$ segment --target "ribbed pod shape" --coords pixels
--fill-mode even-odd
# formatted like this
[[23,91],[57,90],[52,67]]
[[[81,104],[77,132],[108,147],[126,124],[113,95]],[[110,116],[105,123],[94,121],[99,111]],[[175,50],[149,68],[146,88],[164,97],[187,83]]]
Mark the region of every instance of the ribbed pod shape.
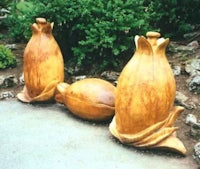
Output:
[[[63,58],[59,47],[52,34],[53,23],[49,23],[43,18],[37,18],[35,23],[31,25],[32,31],[32,36],[29,41],[25,49],[24,54],[24,66],[23,66],[25,85],[26,88],[25,93],[27,99],[31,101],[45,101],[50,99],[53,97],[56,85],[64,80],[64,67]],[[19,95],[18,99],[22,98],[22,102],[24,98]]]

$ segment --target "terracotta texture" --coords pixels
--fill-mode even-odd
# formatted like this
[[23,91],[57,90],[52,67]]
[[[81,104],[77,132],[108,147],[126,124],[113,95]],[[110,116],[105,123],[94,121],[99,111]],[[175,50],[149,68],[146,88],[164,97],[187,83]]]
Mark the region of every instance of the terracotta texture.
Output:
[[180,140],[175,137],[175,131],[178,129],[172,125],[183,110],[183,107],[173,107],[175,97],[176,87],[175,80],[171,69],[166,57],[165,52],[167,46],[169,42],[169,39],[159,38],[160,34],[156,32],[147,32],[147,39],[142,36],[135,36],[136,52],[121,72],[118,82],[116,92],[115,110],[116,110],[113,120],[110,125],[110,132],[123,143],[130,144],[136,147],[140,147],[153,148],[157,147],[162,148],[167,148],[171,150],[176,151],[182,154],[186,154],[186,149]]
[[115,97],[115,86],[114,86],[110,83],[104,80],[96,78],[89,78],[82,80],[72,83],[74,84],[68,85],[70,84],[62,83],[58,84],[55,99],[57,102],[64,103],[67,108],[75,115],[88,120],[100,121],[105,120],[110,118],[114,115],[115,107],[114,103]]
[[59,47],[57,43],[52,34],[53,23],[49,23],[43,18],[37,18],[35,23],[31,25],[32,31],[32,36],[29,41],[25,49],[24,54],[24,63],[23,68],[25,84],[23,91],[17,95],[18,99],[24,102],[47,101],[53,98],[55,92],[56,86],[59,82],[63,82],[64,78],[64,67],[63,58]]

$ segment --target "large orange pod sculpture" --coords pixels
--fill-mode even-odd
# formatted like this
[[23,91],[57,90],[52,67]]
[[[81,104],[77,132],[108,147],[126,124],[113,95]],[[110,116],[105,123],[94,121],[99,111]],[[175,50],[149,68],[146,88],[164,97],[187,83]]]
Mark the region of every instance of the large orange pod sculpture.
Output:
[[81,118],[88,120],[97,121],[101,121],[106,120],[112,117],[113,117],[115,109],[114,103],[115,99],[115,89],[117,88],[110,83],[102,79],[94,78],[88,78],[72,83],[71,85],[66,83],[61,83],[57,85],[57,91],[55,96],[55,100],[60,103],[64,103],[65,106],[75,115]]
[[186,150],[183,144],[176,136],[177,127],[172,126],[177,118],[184,109],[179,106],[173,106],[175,97],[176,86],[174,76],[166,57],[165,52],[167,46],[169,42],[169,39],[159,38],[160,34],[156,32],[147,32],[147,39],[142,36],[135,36],[136,52],[121,72],[116,89],[115,106],[115,115],[109,127],[111,133],[123,143],[136,147],[145,148],[161,148],[175,151],[184,155],[186,154]]
[[23,69],[25,85],[23,91],[17,95],[18,99],[24,102],[31,102],[48,101],[53,99],[57,84],[64,81],[64,67],[63,58],[59,47],[57,43],[52,34],[53,23],[47,22],[45,18],[36,18],[36,23],[31,25],[32,31],[32,36],[29,41],[25,49],[24,54],[24,60]]

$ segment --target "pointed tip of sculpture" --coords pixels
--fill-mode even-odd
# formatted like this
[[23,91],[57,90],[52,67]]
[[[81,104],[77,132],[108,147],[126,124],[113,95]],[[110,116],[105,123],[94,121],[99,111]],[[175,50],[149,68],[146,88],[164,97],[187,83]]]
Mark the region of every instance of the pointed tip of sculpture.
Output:
[[168,137],[168,138],[153,146],[152,148],[159,149],[169,150],[176,153],[180,154],[184,156],[186,156],[187,151],[184,145],[181,140],[176,137],[177,136],[172,135]]
[[29,103],[33,100],[31,99],[28,97],[27,96],[27,95],[23,93],[23,91],[17,94],[17,99],[22,102],[25,103]]

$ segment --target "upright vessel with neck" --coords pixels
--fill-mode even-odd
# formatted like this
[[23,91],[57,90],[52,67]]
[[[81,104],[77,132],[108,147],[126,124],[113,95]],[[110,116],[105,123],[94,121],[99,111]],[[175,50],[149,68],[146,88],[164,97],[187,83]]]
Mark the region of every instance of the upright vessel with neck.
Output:
[[166,48],[169,42],[169,39],[159,38],[161,33],[153,32],[147,32],[147,38],[140,36],[135,36],[136,52],[121,72],[116,89],[115,106],[115,115],[110,125],[110,132],[123,143],[132,145],[136,147],[141,147],[152,148],[156,147],[165,148],[176,151],[182,154],[186,154],[186,149],[180,140],[175,135],[177,128],[172,125],[183,110],[183,108],[179,106],[173,107],[176,89],[175,79],[165,54]]

